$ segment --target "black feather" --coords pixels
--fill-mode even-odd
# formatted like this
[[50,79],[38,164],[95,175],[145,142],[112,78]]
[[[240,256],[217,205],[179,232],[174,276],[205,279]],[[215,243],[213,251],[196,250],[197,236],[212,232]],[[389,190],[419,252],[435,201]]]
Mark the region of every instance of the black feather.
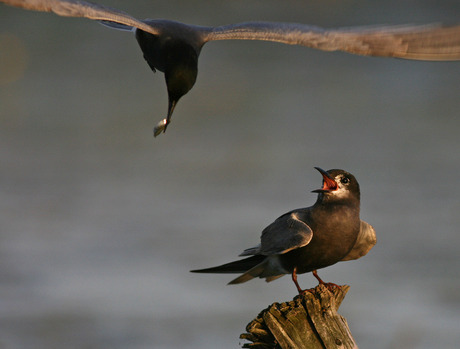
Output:
[[191,272],[200,273],[243,273],[252,268],[263,261],[267,257],[262,255],[256,255],[244,259],[232,262],[218,266],[204,269],[195,270],[191,270]]

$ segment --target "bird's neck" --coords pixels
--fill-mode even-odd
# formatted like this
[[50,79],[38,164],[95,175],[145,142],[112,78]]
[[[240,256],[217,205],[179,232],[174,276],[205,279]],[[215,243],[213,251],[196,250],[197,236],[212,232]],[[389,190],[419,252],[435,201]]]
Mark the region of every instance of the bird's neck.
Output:
[[355,216],[359,218],[360,208],[360,204],[359,200],[355,199],[339,200],[335,198],[333,199],[322,198],[318,198],[317,202],[315,204],[315,209],[321,211],[326,212],[330,215],[338,215]]

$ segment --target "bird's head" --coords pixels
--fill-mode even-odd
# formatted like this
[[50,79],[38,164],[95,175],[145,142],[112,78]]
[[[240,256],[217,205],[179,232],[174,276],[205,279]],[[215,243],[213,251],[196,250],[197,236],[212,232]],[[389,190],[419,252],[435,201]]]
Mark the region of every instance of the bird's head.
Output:
[[198,70],[198,57],[204,42],[200,36],[200,32],[196,30],[191,26],[178,22],[166,20],[147,20],[144,22],[158,29],[159,35],[154,35],[140,30],[136,30],[136,38],[143,52],[144,57],[153,71],[159,70],[164,73],[168,92],[168,112],[166,118],[162,120],[155,126],[154,131],[155,137],[165,131],[170,122],[174,109],[179,99],[184,95],[189,92],[194,85],[196,81]]
[[314,167],[320,172],[323,177],[323,184],[322,188],[311,191],[319,194],[318,200],[327,201],[357,200],[359,203],[360,193],[359,184],[354,176],[348,172],[338,169],[333,169],[326,171],[318,167]]

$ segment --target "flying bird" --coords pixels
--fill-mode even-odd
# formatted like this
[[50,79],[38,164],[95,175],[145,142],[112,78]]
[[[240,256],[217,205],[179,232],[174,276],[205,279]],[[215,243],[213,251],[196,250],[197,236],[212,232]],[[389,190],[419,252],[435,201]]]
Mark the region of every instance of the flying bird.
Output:
[[107,26],[117,29],[134,31],[146,61],[153,71],[159,70],[164,73],[168,92],[168,107],[167,116],[154,127],[154,136],[164,133],[171,120],[172,114],[179,99],[193,87],[196,81],[198,70],[198,58],[204,43],[216,40],[257,40],[278,42],[284,44],[299,45],[326,51],[343,51],[357,55],[391,57],[418,60],[439,61],[460,60],[460,25],[445,27],[438,25],[414,25],[355,27],[335,29],[325,29],[310,25],[291,23],[261,22],[248,22],[214,27],[191,25],[165,19],[151,19],[139,20],[120,10],[80,0],[0,0],[7,5],[38,11],[53,12],[60,16],[75,17],[83,17],[98,21]]
[[297,274],[312,272],[320,284],[324,284],[329,288],[338,286],[332,283],[326,283],[317,275],[317,269],[324,268],[339,262],[357,259],[367,254],[376,243],[376,235],[372,226],[360,219],[360,191],[358,182],[353,175],[343,170],[337,169],[326,171],[318,167],[314,167],[321,173],[323,180],[322,189],[312,190],[319,195],[315,203],[312,207],[296,209],[282,215],[262,231],[261,243],[255,247],[244,250],[240,255],[249,257],[215,267],[191,271],[199,273],[243,273],[228,284],[239,284],[250,280],[256,277],[265,278],[269,282],[289,273],[297,289],[300,294],[306,291],[301,289],[297,280]]

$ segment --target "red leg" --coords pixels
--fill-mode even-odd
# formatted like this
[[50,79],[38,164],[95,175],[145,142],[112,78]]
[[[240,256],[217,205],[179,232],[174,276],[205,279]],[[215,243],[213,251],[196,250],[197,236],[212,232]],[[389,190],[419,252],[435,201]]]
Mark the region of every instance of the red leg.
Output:
[[291,273],[292,280],[294,283],[300,295],[302,292],[302,290],[299,285],[297,281],[297,275],[296,270],[297,272],[297,267],[294,267],[292,274]]
[[315,270],[313,270],[312,273],[314,277],[318,280],[319,284],[325,285],[331,292],[333,288],[337,288],[340,289],[342,288],[338,285],[334,283],[327,283],[322,280],[317,273],[317,271]]
[[300,295],[305,293],[306,292],[310,292],[312,291],[308,289],[302,290],[297,281],[297,267],[294,267],[292,274],[291,273],[292,280],[294,283]]

